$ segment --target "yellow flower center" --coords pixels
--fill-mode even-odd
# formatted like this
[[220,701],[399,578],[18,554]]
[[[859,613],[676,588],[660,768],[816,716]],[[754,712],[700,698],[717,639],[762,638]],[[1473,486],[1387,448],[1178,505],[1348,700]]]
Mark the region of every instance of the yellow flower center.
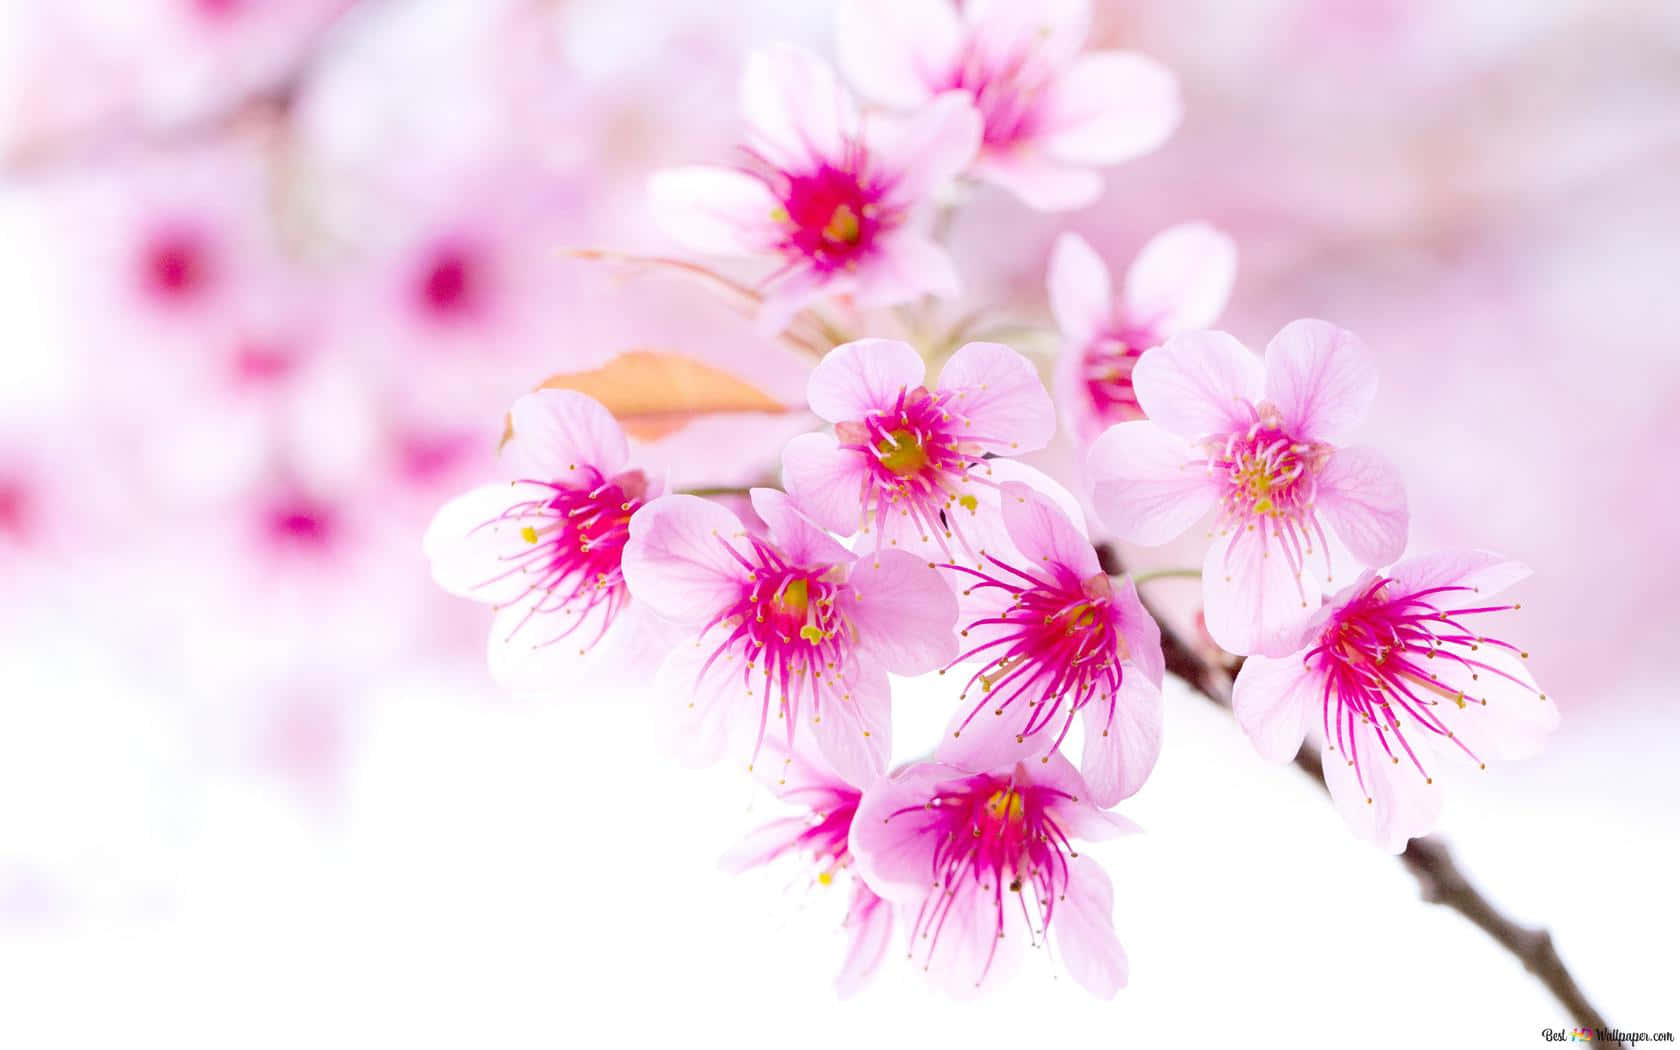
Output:
[[929,462],[927,451],[911,431],[902,428],[893,431],[876,446],[881,455],[880,461],[889,471],[900,476],[910,476],[919,473]]

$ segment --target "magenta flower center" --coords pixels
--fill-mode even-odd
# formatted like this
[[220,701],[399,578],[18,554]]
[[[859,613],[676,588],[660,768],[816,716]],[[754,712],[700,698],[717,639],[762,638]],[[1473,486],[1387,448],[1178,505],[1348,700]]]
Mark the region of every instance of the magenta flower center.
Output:
[[728,632],[709,657],[707,668],[719,660],[742,660],[741,678],[747,693],[762,696],[758,740],[761,744],[772,708],[788,722],[790,744],[802,697],[809,701],[813,718],[822,717],[824,694],[846,701],[850,698],[838,673],[845,666],[852,633],[838,602],[846,585],[836,580],[836,566],[804,567],[790,564],[768,542],[752,536],[747,554],[725,543],[730,554],[747,572],[738,597],[705,630],[720,627]]
[[170,305],[181,305],[198,298],[210,287],[213,271],[210,246],[202,236],[190,230],[176,229],[161,232],[143,247],[140,263],[141,285],[159,302]]
[[1324,553],[1327,577],[1329,573],[1329,555],[1325,533],[1313,510],[1318,476],[1334,451],[1325,445],[1297,440],[1282,429],[1276,408],[1265,401],[1258,406],[1248,406],[1253,418],[1249,428],[1206,441],[1208,471],[1223,482],[1219,527],[1222,532],[1253,531],[1268,553],[1285,559],[1298,580],[1315,544]]
[[482,264],[474,252],[459,243],[445,243],[434,249],[422,266],[415,283],[415,299],[425,314],[441,322],[455,322],[471,317],[481,309],[486,291]]
[[898,224],[902,216],[882,202],[887,187],[866,172],[867,154],[855,146],[853,161],[842,168],[824,162],[813,171],[801,173],[776,172],[761,174],[781,204],[773,216],[781,231],[780,252],[791,262],[800,262],[821,273],[850,268],[873,250],[879,233]]
[[[1479,654],[1489,646],[1526,658],[1527,653],[1506,642],[1481,635],[1461,622],[1464,617],[1508,610],[1516,605],[1478,605],[1469,586],[1447,586],[1403,594],[1395,582],[1379,575],[1333,615],[1303,660],[1324,677],[1323,724],[1326,740],[1359,770],[1359,781],[1364,786],[1363,764],[1374,760],[1398,763],[1402,752],[1422,775],[1429,777],[1406,734],[1424,733],[1449,739],[1474,760],[1475,754],[1453,734],[1437,713],[1447,704],[1462,710],[1471,704],[1487,705],[1487,699],[1441,683],[1437,669],[1444,663],[1468,671],[1473,684],[1486,676],[1516,683],[1545,700],[1530,685],[1487,663]],[[1370,728],[1362,747],[1360,727]]]
[[966,700],[978,687],[981,697],[959,729],[964,728],[988,706],[1000,717],[1014,707],[1022,725],[1017,738],[1031,735],[1052,724],[1063,711],[1061,729],[1050,751],[1061,745],[1077,711],[1092,701],[1107,702],[1111,720],[1129,654],[1107,576],[1097,575],[1083,581],[1064,565],[1021,568],[987,553],[986,557],[996,569],[972,569],[955,565],[942,566],[975,578],[964,594],[987,590],[1008,596],[1010,604],[998,614],[971,622],[960,634],[965,638],[978,631],[986,640],[962,653],[953,664],[983,656],[987,661],[965,684],[961,699]]
[[[1003,936],[1007,910],[1018,910],[1036,936],[1049,926],[1056,903],[1066,891],[1069,873],[1068,858],[1078,855],[1050,812],[1057,803],[1073,799],[1063,791],[1028,783],[1020,766],[1010,778],[981,774],[945,784],[927,803],[895,811],[885,819],[922,819],[930,822],[925,833],[938,836],[931,869],[932,891],[919,910],[912,932],[912,945],[925,938],[928,961],[954,908],[975,906],[995,909],[994,935],[982,976],[995,956],[997,940]],[[1034,899],[1030,906],[1025,898],[1029,889]]]
[[280,550],[296,552],[312,552],[325,550],[331,545],[338,531],[336,516],[332,509],[324,504],[299,496],[270,505],[263,513],[261,525],[265,540]]
[[1160,342],[1152,332],[1142,329],[1128,329],[1098,335],[1084,350],[1081,360],[1081,379],[1096,414],[1103,422],[1117,422],[1143,418],[1144,414],[1138,403],[1131,377],[1136,364],[1143,353]]
[[628,540],[630,519],[646,499],[647,481],[641,471],[630,471],[608,479],[593,467],[579,467],[577,479],[560,482],[521,480],[514,485],[530,497],[512,505],[498,517],[479,526],[516,526],[521,548],[500,558],[504,570],[480,586],[487,586],[515,578],[524,585],[516,598],[504,606],[524,604],[525,612],[509,634],[517,633],[534,623],[559,621],[558,629],[535,642],[534,646],[553,644],[571,634],[593,614],[602,613],[595,636],[584,643],[584,649],[598,641],[630,598],[621,570],[623,551]]
[[951,70],[934,84],[935,91],[960,90],[969,94],[983,119],[983,146],[989,149],[1002,150],[1034,137],[1040,129],[1043,91],[1050,78],[1050,71],[1031,52],[1022,50],[1008,55],[989,55],[975,41],[971,40]]

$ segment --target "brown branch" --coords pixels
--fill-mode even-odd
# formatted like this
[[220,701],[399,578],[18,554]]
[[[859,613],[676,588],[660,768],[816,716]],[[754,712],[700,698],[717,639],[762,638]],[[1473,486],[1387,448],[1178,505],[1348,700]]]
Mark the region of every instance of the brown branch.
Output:
[[[1575,1025],[1591,1028],[1595,1034],[1594,1047],[1622,1047],[1601,1012],[1589,1001],[1559,955],[1548,930],[1525,927],[1502,914],[1458,866],[1447,846],[1434,835],[1412,839],[1398,858],[1418,882],[1422,899],[1455,911],[1475,925],[1534,974],[1565,1010]],[[1202,697],[1229,710],[1234,670],[1197,651],[1146,601],[1145,606],[1160,626],[1166,670],[1185,681]],[[1327,793],[1320,752],[1310,743],[1303,745],[1293,762]],[[1111,548],[1099,547],[1105,570],[1114,573],[1119,567]]]

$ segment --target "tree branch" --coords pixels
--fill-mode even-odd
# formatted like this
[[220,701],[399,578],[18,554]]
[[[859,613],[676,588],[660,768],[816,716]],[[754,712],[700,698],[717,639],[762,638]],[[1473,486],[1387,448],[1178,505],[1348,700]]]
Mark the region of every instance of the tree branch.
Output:
[[[1418,882],[1422,899],[1455,911],[1479,928],[1533,973],[1566,1011],[1575,1025],[1591,1028],[1596,1036],[1592,1045],[1603,1049],[1624,1046],[1610,1035],[1611,1028],[1600,1011],[1587,998],[1557,952],[1548,930],[1525,927],[1500,913],[1457,864],[1447,846],[1435,836],[1412,839],[1398,858]],[[1144,605],[1160,626],[1166,670],[1185,681],[1202,697],[1229,710],[1234,671],[1203,655],[1183,639],[1147,601]],[[1299,751],[1293,763],[1326,791],[1321,754],[1308,742]],[[1098,547],[1105,570],[1114,573],[1119,569],[1112,548]]]

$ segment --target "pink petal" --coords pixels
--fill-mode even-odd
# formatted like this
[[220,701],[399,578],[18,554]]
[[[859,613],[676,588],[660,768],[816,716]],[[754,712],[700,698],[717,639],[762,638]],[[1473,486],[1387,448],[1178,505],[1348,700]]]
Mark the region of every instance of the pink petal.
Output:
[[763,294],[755,320],[755,328],[763,336],[774,337],[783,331],[797,314],[823,294],[840,294],[856,283],[852,274],[845,274],[838,276],[820,273],[805,265],[794,269],[774,282]]
[[1091,800],[1098,806],[1110,806],[1137,793],[1147,779],[1158,759],[1162,745],[1163,701],[1159,688],[1135,668],[1127,667],[1111,720],[1107,702],[1096,698],[1083,709],[1084,742],[1081,771],[1089,787]]
[[1185,438],[1196,439],[1247,429],[1254,418],[1253,407],[1264,391],[1267,374],[1260,360],[1230,335],[1215,331],[1193,331],[1177,335],[1163,345],[1145,352],[1134,367],[1132,380],[1137,399],[1151,421]]
[[889,777],[876,780],[863,793],[852,827],[850,845],[860,875],[874,892],[890,900],[919,906],[927,894],[933,870],[933,858],[941,840],[937,816],[922,810],[942,782],[960,777],[963,773],[946,765],[923,760]]
[[860,526],[864,486],[870,477],[868,462],[862,454],[840,448],[834,434],[824,432],[801,435],[791,440],[782,450],[783,486],[801,509],[820,525],[842,536],[851,536]]
[[1139,598],[1134,581],[1129,576],[1111,583],[1112,603],[1120,614],[1119,629],[1127,641],[1131,653],[1126,673],[1140,672],[1159,689],[1166,674],[1159,625],[1143,606]]
[[1281,656],[1297,649],[1301,630],[1319,604],[1319,583],[1310,573],[1294,573],[1275,539],[1262,539],[1260,532],[1240,529],[1228,539],[1211,544],[1203,565],[1204,617],[1210,635],[1223,648],[1235,654]]
[[1246,659],[1233,685],[1232,704],[1236,719],[1258,752],[1268,760],[1283,762],[1295,757],[1316,714],[1322,711],[1324,679],[1308,670],[1298,652],[1279,658],[1252,656]]
[[1128,980],[1128,962],[1113,927],[1113,890],[1108,876],[1093,859],[1082,856],[1070,860],[1068,884],[1064,898],[1056,903],[1049,930],[1070,977],[1087,991],[1104,999],[1112,998]]
[[886,200],[893,205],[911,206],[928,201],[946,187],[972,163],[980,147],[984,121],[967,92],[947,90],[899,123],[879,125],[887,131],[871,137],[870,146],[891,183]]
[[1036,766],[1037,760],[1053,752],[1056,735],[1061,728],[1058,720],[1053,730],[1022,738],[1018,731],[1023,723],[1017,718],[1005,718],[994,713],[994,709],[983,710],[964,727],[962,723],[969,714],[966,704],[951,719],[935,751],[936,761],[967,770],[982,771],[1007,770],[1019,762],[1030,762]]
[[1358,772],[1344,756],[1331,749],[1324,753],[1324,774],[1333,802],[1354,834],[1391,853],[1401,853],[1409,839],[1427,834],[1436,826],[1443,801],[1441,781],[1431,783],[1406,760],[1394,764],[1368,735],[1360,741],[1360,766]]
[[1069,232],[1059,235],[1052,252],[1047,281],[1050,303],[1060,331],[1070,345],[1068,350],[1077,355],[1099,332],[1111,325],[1114,313],[1114,298],[1108,268],[1089,243],[1077,234]]
[[1028,764],[1027,768],[1033,782],[1054,787],[1070,796],[1072,800],[1058,803],[1053,816],[1069,839],[1093,842],[1106,841],[1122,835],[1138,833],[1141,829],[1133,822],[1117,813],[1094,804],[1091,789],[1082,776],[1062,754],[1053,753],[1047,762],[1039,761]]
[[858,121],[854,103],[823,60],[802,48],[784,43],[753,53],[748,60],[741,87],[744,114],[749,124],[751,144],[779,167],[801,168],[821,160],[840,161],[845,155],[846,144]]
[[901,341],[873,338],[854,341],[834,348],[813,369],[808,384],[808,400],[812,411],[831,423],[861,421],[873,410],[889,408],[903,390],[921,385],[925,377],[925,364],[913,347]]
[[498,520],[509,508],[526,498],[521,492],[529,487],[503,483],[478,487],[450,501],[437,511],[423,538],[423,549],[430,562],[434,582],[451,594],[491,604],[504,604],[521,598],[530,586],[521,573],[508,573],[507,562],[529,549],[518,522]]
[[909,229],[901,229],[877,239],[873,254],[856,270],[854,297],[858,306],[864,308],[879,308],[908,302],[923,295],[947,298],[955,297],[960,289],[960,280],[948,252],[926,236]]
[[715,764],[731,747],[731,738],[746,720],[739,717],[746,701],[737,666],[720,660],[707,667],[707,663],[721,637],[709,636],[694,643],[685,642],[674,647],[655,674],[653,695],[667,709],[658,713],[656,724],[662,748],[685,767],[698,768]]
[[1122,540],[1148,545],[1164,544],[1183,533],[1211,510],[1219,499],[1221,488],[1187,441],[1150,421],[1133,421],[1112,426],[1093,443],[1088,460],[1094,509],[1103,522]]
[[[1539,753],[1561,721],[1557,702],[1539,688],[1521,657],[1499,647],[1485,643],[1466,657],[1485,667],[1467,667],[1453,660],[1437,657],[1428,665],[1444,689],[1463,693],[1465,707],[1444,700],[1434,710],[1459,741],[1480,761],[1525,759]],[[1447,754],[1459,751],[1451,742],[1437,744],[1436,751]]]
[[574,391],[546,389],[520,396],[510,411],[513,436],[503,453],[510,459],[510,468],[517,476],[542,481],[566,481],[579,468],[592,467],[610,477],[623,469],[629,459],[628,442],[619,424],[600,402]]
[[1023,147],[1007,153],[983,152],[971,167],[971,175],[1004,189],[1035,210],[1046,212],[1077,210],[1091,204],[1103,193],[1102,176],[1087,168],[1074,167]]
[[1316,512],[1352,555],[1365,566],[1382,566],[1396,559],[1406,549],[1408,514],[1404,483],[1397,469],[1382,455],[1368,448],[1351,447],[1335,450],[1318,479]]
[[848,947],[841,970],[836,980],[836,995],[844,1000],[856,993],[877,970],[890,944],[894,921],[894,907],[876,895],[860,882],[854,893],[854,901],[847,917]]
[[1171,227],[1152,238],[1141,251],[1126,276],[1124,300],[1127,318],[1165,337],[1210,326],[1223,311],[1235,279],[1237,256],[1234,240],[1206,223],[1188,223]]
[[1094,165],[1115,165],[1159,148],[1182,120],[1182,104],[1175,76],[1160,63],[1136,53],[1111,51],[1082,54],[1051,87],[1045,118],[1045,151],[1060,161]]
[[[1081,536],[1088,536],[1085,508],[1073,493],[1049,475],[1018,460],[1001,457],[995,457],[985,461],[986,479],[999,488],[1009,482],[1022,484],[1049,501],[1069,522]],[[1001,513],[1001,499],[995,502]]]
[[1479,597],[1488,597],[1527,578],[1532,572],[1526,565],[1491,552],[1475,550],[1434,553],[1411,557],[1393,565],[1385,574],[1399,583],[1410,593],[1445,586],[1465,586],[1474,588]]
[[773,215],[779,204],[764,182],[743,172],[713,166],[690,166],[656,172],[649,180],[650,207],[654,221],[669,237],[692,251],[723,255],[750,255],[762,252],[778,240]]
[[744,531],[738,518],[722,506],[699,497],[677,494],[655,499],[632,516],[621,568],[633,596],[675,624],[704,625],[739,594],[746,572],[729,550]]
[[764,523],[777,550],[790,564],[809,567],[850,564],[856,556],[805,516],[785,492],[767,488],[753,488],[748,494],[754,511]]
[[891,699],[889,682],[885,671],[876,663],[859,653],[853,653],[845,666],[832,672],[842,680],[843,686],[825,698],[819,713],[805,707],[807,724],[799,732],[808,731],[822,756],[840,777],[851,783],[870,783],[885,771],[891,748]]
[[857,634],[857,645],[893,674],[914,675],[930,672],[950,662],[957,654],[956,625],[957,601],[949,586],[925,560],[904,552],[887,550],[857,560],[847,581],[855,593],[845,599],[845,616]]
[[727,873],[738,874],[769,863],[795,847],[800,837],[811,825],[804,816],[780,819],[753,830],[719,859],[719,867]]
[[592,651],[597,640],[611,645],[611,629],[604,636],[605,606],[597,606],[580,620],[575,607],[531,615],[529,601],[502,608],[494,617],[488,641],[488,668],[494,682],[518,696],[557,694],[589,677],[601,658]]
[[860,93],[874,101],[894,108],[909,108],[926,100],[932,93],[929,86],[944,74],[961,42],[962,27],[950,0],[849,0],[839,6],[835,42],[839,68]]
[[1018,482],[1006,482],[1001,486],[1003,520],[1014,545],[1034,567],[1043,564],[1067,567],[1082,580],[1101,574],[1102,569],[1090,541],[1056,504],[1047,497]]
[[1363,420],[1376,396],[1378,375],[1362,342],[1352,333],[1320,320],[1291,321],[1268,345],[1265,355],[1265,397],[1279,409],[1286,429],[1297,439],[1341,444],[1357,424]]
[[1034,451],[1046,446],[1055,433],[1057,412],[1033,364],[1011,348],[997,343],[973,342],[958,349],[942,368],[938,388],[956,394],[946,407],[967,422],[967,430],[984,448],[1007,456]]

